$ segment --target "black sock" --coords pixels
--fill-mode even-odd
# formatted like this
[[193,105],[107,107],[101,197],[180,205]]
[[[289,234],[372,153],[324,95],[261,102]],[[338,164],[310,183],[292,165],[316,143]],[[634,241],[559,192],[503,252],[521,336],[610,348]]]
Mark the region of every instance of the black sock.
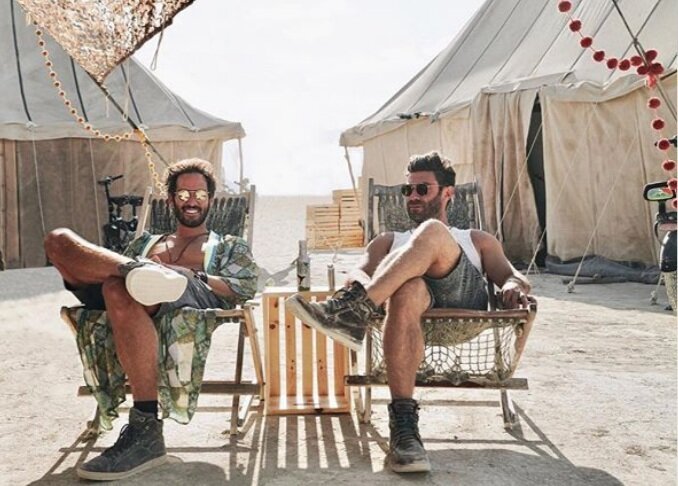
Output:
[[133,407],[142,412],[152,414],[157,417],[158,411],[158,400],[152,401],[134,401]]

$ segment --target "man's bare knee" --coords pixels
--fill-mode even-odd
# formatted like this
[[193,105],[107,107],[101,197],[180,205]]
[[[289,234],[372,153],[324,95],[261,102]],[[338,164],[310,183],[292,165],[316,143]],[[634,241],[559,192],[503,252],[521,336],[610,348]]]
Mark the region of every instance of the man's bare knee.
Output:
[[400,316],[411,318],[420,316],[426,311],[430,304],[430,295],[423,278],[415,278],[406,282],[390,297],[388,305],[389,313],[395,313]]
[[127,292],[124,279],[117,277],[109,277],[102,282],[102,292],[106,306],[107,312],[110,314],[120,314],[126,312],[130,305],[135,302]]
[[58,228],[48,232],[44,239],[44,247],[47,257],[51,260],[58,256],[63,250],[72,244],[76,235],[73,231],[67,228]]
[[431,241],[432,238],[437,237],[445,236],[449,235],[449,227],[442,222],[436,219],[430,219],[422,223],[421,223],[413,235],[414,240],[418,239],[426,241]]

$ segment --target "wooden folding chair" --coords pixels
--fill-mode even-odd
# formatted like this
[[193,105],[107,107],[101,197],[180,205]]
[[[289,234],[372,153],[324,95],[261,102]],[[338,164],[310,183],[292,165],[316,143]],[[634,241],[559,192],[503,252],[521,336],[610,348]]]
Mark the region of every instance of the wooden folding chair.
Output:
[[[263,399],[264,374],[251,304],[246,304],[231,310],[215,309],[202,310],[186,308],[178,310],[168,318],[202,320],[204,329],[208,329],[209,338],[213,329],[224,323],[239,323],[239,329],[234,376],[234,380],[202,381],[200,390],[193,390],[194,397],[197,401],[197,393],[220,394],[233,394],[230,435],[238,434],[238,426],[243,424],[254,398]],[[240,236],[246,239],[251,249],[252,245],[255,186],[251,186],[250,191],[239,194],[216,193],[207,220],[207,228],[216,233]],[[172,233],[175,229],[176,223],[174,215],[165,198],[152,195],[149,187],[144,199],[137,235],[143,231],[146,221],[150,219],[148,231],[154,234]],[[88,311],[81,307],[62,307],[61,317],[77,335],[79,324],[99,319],[99,325],[106,320],[101,311]],[[242,379],[246,337],[249,341],[256,381]],[[97,394],[96,389],[101,383],[91,383],[87,380],[88,370],[84,370],[88,385],[79,387],[79,395]],[[91,432],[99,432],[102,406],[99,402],[94,418],[89,427]],[[240,403],[241,394],[246,398],[244,404]],[[156,326],[160,326],[162,317],[156,320]],[[128,384],[125,392],[130,392]]]
[[[433,309],[425,313],[422,318],[425,347],[425,356],[416,376],[416,387],[499,388],[505,429],[511,430],[517,420],[508,389],[528,389],[527,379],[513,377],[523,351],[536,314],[536,300],[530,296],[530,306],[526,309],[498,310],[494,284],[488,280],[490,310],[484,311],[461,309]],[[366,387],[358,397],[356,409],[360,420],[368,424],[371,416],[371,385],[386,385],[386,372],[383,354],[382,321],[375,321],[371,327],[366,339],[365,373],[346,376],[347,385]],[[377,213],[379,232],[408,230],[414,226],[407,214],[405,202],[398,186],[377,185],[370,178],[369,186],[367,231],[370,239],[374,237],[374,217]],[[482,229],[481,199],[476,182],[455,186],[455,198],[448,207],[449,224],[461,229]]]

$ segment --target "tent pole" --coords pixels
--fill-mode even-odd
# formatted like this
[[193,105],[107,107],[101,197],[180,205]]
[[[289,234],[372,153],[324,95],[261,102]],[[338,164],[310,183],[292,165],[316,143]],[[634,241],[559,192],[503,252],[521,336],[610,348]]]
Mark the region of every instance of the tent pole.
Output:
[[238,138],[238,144],[239,166],[239,192],[242,193],[245,191],[245,188],[243,187],[244,173],[243,152],[242,145],[242,138]]
[[[630,36],[631,36],[634,47],[638,54],[647,62],[645,51],[637,37],[631,29],[627,21],[618,4],[618,0],[612,0],[614,6],[622,20]],[[657,87],[661,97],[675,120],[677,119],[676,110],[671,101],[662,87],[661,80],[657,78],[656,88]]]
[[5,222],[6,218],[5,189],[6,180],[5,175],[5,147],[6,145],[4,141],[0,140],[0,181],[2,181],[0,184],[0,203],[0,271],[5,270],[5,263],[3,255],[3,251],[5,248],[5,239],[6,227]]

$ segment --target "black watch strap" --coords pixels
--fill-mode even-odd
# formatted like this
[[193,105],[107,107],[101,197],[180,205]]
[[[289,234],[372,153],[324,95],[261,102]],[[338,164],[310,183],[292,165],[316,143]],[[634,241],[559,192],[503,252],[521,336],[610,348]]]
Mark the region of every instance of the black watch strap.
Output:
[[194,271],[194,273],[197,278],[205,283],[209,282],[208,281],[208,275],[203,271]]

